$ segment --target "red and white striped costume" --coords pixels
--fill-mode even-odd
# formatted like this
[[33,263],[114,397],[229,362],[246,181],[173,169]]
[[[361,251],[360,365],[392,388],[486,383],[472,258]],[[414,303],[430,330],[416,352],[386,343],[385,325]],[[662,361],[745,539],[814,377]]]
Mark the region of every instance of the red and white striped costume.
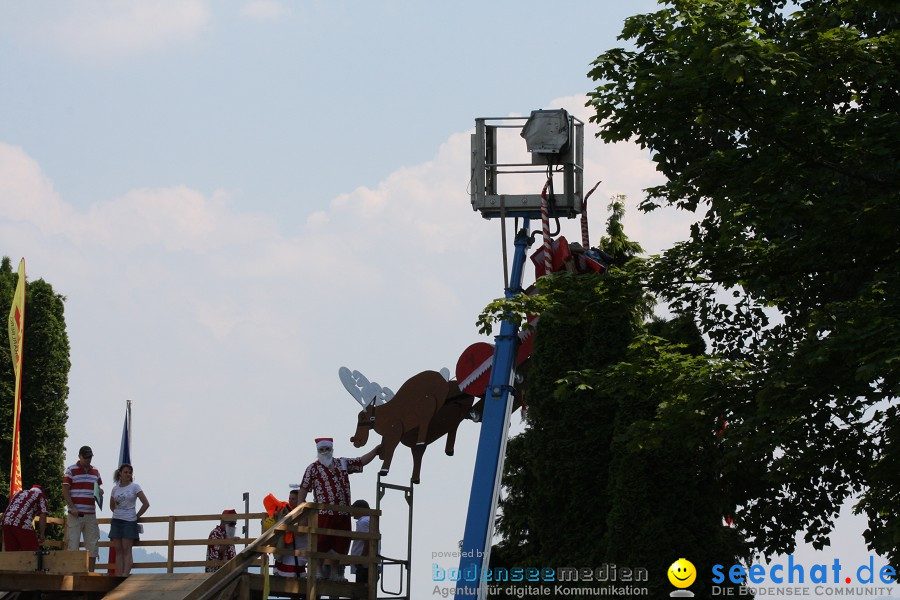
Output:
[[86,469],[76,463],[66,469],[63,481],[64,486],[68,485],[71,498],[76,506],[77,511],[86,515],[96,513],[95,506],[94,491],[95,483],[102,486],[102,480],[98,470],[93,467]]
[[[274,572],[277,576],[290,577],[295,577],[306,572],[307,558],[290,555],[282,555],[275,553]],[[292,535],[292,543],[284,542],[284,549],[289,551],[300,550],[308,550],[307,534]]]
[[27,530],[34,530],[33,523],[35,515],[48,513],[48,504],[45,496],[42,490],[37,487],[32,487],[31,489],[20,491],[13,497],[3,516],[2,525],[17,527]]

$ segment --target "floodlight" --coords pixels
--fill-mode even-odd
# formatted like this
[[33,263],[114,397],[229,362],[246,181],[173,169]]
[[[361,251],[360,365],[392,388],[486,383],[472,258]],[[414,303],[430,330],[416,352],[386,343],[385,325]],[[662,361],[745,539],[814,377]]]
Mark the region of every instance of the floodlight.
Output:
[[533,111],[523,127],[520,135],[525,139],[528,151],[533,153],[548,154],[560,154],[567,149],[569,141],[569,117],[567,111],[563,109],[537,110]]

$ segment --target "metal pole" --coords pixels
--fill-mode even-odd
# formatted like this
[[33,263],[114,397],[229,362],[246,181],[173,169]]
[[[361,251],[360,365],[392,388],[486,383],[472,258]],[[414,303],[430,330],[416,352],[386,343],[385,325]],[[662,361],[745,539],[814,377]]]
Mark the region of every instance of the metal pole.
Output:
[[414,485],[411,480],[408,493],[405,494],[408,507],[408,540],[406,586],[406,597],[407,599],[411,597],[411,562],[413,538],[413,503]]
[[[250,496],[249,492],[243,492],[243,498],[245,506],[245,515],[249,514],[249,500]],[[243,527],[243,536],[245,539],[249,538],[249,517],[245,517],[245,523]],[[245,542],[244,547],[246,548],[247,544]]]

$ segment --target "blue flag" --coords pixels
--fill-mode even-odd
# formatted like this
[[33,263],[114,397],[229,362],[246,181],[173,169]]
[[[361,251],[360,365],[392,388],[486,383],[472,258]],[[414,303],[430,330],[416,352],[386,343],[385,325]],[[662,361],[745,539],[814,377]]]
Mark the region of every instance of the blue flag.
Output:
[[126,464],[132,464],[130,456],[131,438],[131,400],[127,400],[126,412],[122,435],[120,447],[119,460],[119,465]]

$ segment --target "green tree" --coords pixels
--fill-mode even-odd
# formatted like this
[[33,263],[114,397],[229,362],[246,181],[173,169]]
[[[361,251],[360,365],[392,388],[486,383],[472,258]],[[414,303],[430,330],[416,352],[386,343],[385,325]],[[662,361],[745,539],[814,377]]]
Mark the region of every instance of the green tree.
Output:
[[[69,361],[69,346],[64,317],[64,298],[54,292],[49,284],[41,279],[27,282],[26,290],[26,327],[23,360],[23,368],[20,446],[23,484],[27,487],[36,483],[43,487],[53,514],[59,516],[63,515],[62,479],[66,433]],[[8,339],[5,335],[0,346],[0,457],[11,458],[12,408],[15,382]],[[7,256],[0,263],[0,314],[6,322],[18,277]],[[0,506],[7,507],[9,492],[9,466],[0,471]]]
[[797,531],[819,548],[825,544],[840,505],[853,494],[862,494],[857,509],[869,515],[866,538],[872,548],[900,562],[900,474],[895,466],[900,458],[897,399],[900,376],[900,150],[900,4],[886,0],[815,0],[789,6],[782,0],[677,0],[655,13],[629,17],[619,38],[632,43],[636,50],[612,49],[597,57],[590,74],[599,84],[588,100],[605,142],[633,139],[649,150],[666,183],[647,190],[643,211],[666,205],[700,213],[688,239],[664,253],[649,270],[652,287],[677,310],[696,313],[716,352],[747,364],[746,389],[727,406],[728,429],[723,450],[730,463],[739,523],[759,552],[791,552]]
[[[601,246],[613,257],[610,270],[603,276],[556,275],[539,280],[540,295],[489,308],[487,315],[500,316],[507,307],[519,312],[540,311],[541,318],[526,382],[527,429],[508,442],[504,476],[505,495],[497,530],[503,539],[492,551],[492,567],[599,567],[604,564],[647,569],[652,596],[663,597],[672,589],[665,574],[678,557],[687,557],[700,571],[709,572],[713,564],[743,555],[736,531],[722,526],[722,516],[732,511],[719,475],[718,412],[694,412],[690,400],[695,396],[726,398],[737,380],[729,363],[703,356],[705,345],[691,318],[680,317],[667,321],[650,318],[653,303],[645,288],[644,261],[630,257],[642,250],[622,232],[623,205],[615,202]],[[691,589],[702,594],[704,583],[699,580]]]

